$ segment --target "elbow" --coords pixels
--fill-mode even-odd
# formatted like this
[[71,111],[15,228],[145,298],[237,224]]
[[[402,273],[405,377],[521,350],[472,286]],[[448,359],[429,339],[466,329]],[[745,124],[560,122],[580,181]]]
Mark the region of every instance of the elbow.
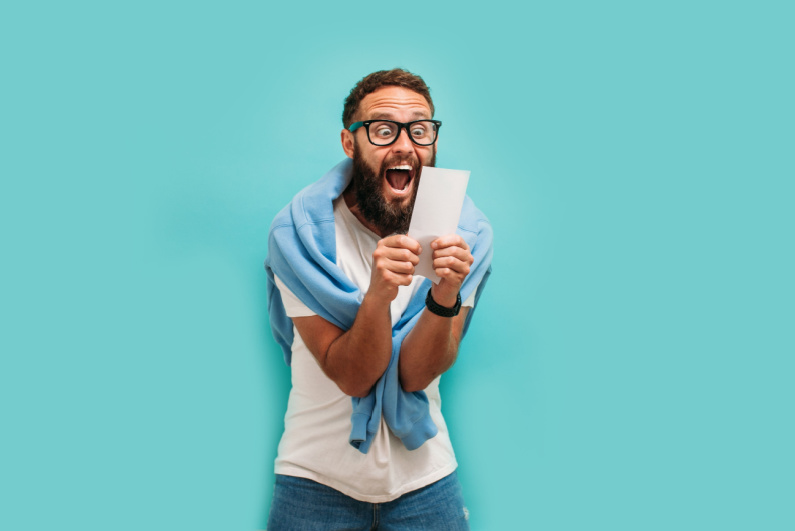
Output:
[[436,376],[434,376],[429,379],[411,378],[401,378],[400,383],[403,391],[409,393],[413,392],[424,391],[431,383]]
[[369,395],[374,385],[377,383],[378,377],[372,378],[357,374],[340,375],[336,377],[332,376],[327,374],[335,383],[342,392],[347,395],[352,397],[363,398]]
[[354,369],[341,370],[326,363],[320,363],[321,369],[328,378],[333,381],[342,392],[348,396],[362,398],[368,396],[380,376],[375,374],[367,375],[362,374],[361,371]]
[[349,383],[337,381],[337,385],[342,392],[347,395],[352,397],[363,398],[369,395],[369,394],[372,389],[372,385],[366,386],[359,383]]

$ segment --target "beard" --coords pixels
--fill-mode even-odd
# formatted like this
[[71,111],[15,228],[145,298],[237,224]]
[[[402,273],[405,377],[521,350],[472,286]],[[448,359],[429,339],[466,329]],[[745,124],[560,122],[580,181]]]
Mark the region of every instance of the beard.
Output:
[[[356,142],[354,141],[352,186],[354,186],[357,204],[359,210],[363,217],[378,228],[381,233],[386,235],[395,233],[406,234],[410,224],[420,180],[422,164],[417,156],[413,154],[409,158],[400,156],[386,157],[377,172],[370,168],[362,158]],[[411,196],[407,202],[398,201],[389,202],[384,195],[383,188],[387,168],[401,164],[407,164],[412,166],[414,176],[412,184],[413,188]],[[434,167],[436,160],[436,149],[434,145],[433,153],[430,162],[424,165]]]

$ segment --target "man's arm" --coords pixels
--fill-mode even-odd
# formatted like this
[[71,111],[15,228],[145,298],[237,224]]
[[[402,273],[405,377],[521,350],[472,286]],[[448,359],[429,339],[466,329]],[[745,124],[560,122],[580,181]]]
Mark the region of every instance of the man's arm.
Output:
[[326,375],[335,382],[346,395],[362,397],[367,396],[372,387],[385,371],[391,358],[392,342],[390,305],[397,295],[399,286],[411,284],[414,267],[419,261],[420,245],[414,240],[402,235],[394,235],[381,240],[374,254],[370,285],[349,331],[344,331],[319,316],[293,318],[293,322],[300,335]]
[[[458,316],[452,318],[438,316],[425,308],[417,323],[404,340],[401,348],[399,366],[400,381],[404,391],[409,392],[423,390],[438,376],[450,368],[456,360],[461,335],[469,308],[462,308]],[[438,304],[447,307],[454,306],[462,284],[467,275],[474,260],[465,241],[459,235],[449,235],[438,238],[431,243],[433,255],[433,265],[436,273],[441,279],[440,283],[432,286],[431,295]]]

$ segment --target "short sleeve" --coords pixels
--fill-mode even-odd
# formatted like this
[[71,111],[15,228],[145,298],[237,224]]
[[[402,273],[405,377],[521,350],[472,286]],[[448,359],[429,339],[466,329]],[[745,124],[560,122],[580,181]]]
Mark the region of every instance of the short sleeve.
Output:
[[283,304],[285,308],[286,315],[291,318],[298,317],[303,317],[317,315],[294,295],[278,277],[274,275],[275,283],[279,290]]
[[477,291],[477,287],[476,287],[465,301],[462,302],[462,307],[470,307],[470,308],[474,307],[475,303],[476,295]]

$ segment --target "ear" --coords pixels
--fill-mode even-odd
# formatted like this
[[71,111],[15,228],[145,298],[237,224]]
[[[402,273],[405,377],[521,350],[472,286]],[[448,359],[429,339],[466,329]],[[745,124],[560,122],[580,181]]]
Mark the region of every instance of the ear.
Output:
[[341,142],[343,150],[349,158],[353,159],[354,146],[354,142],[353,133],[346,129],[341,130]]

